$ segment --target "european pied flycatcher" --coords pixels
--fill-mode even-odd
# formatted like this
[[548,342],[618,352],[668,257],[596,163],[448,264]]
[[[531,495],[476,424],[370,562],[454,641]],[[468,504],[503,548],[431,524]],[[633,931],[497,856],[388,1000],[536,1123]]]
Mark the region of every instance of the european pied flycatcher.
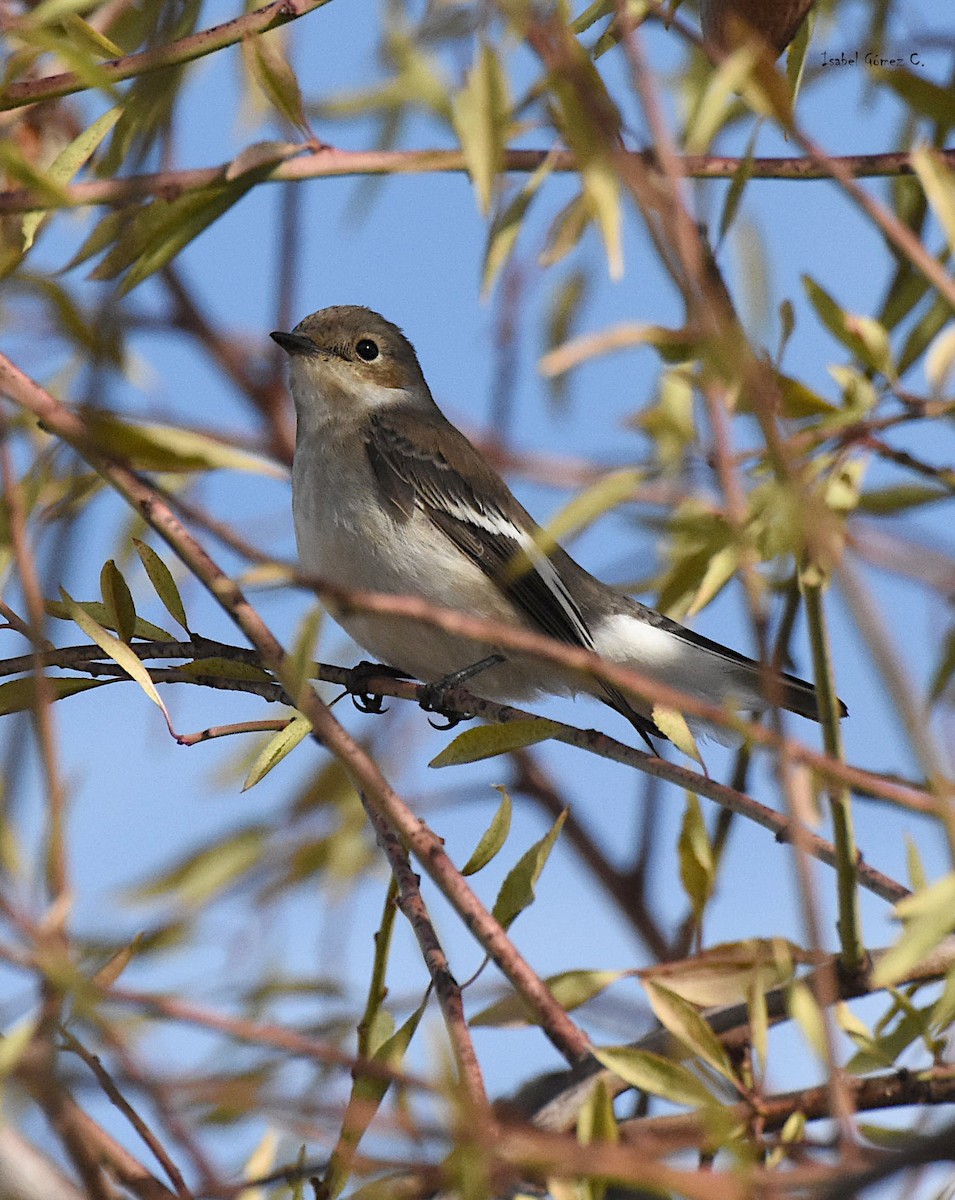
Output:
[[[591,651],[718,705],[728,702],[750,711],[765,708],[764,675],[756,662],[689,629],[601,583],[559,547],[545,553],[539,527],[466,437],[443,416],[433,399],[412,346],[400,329],[366,307],[340,306],[319,310],[290,331],[270,335],[290,356],[290,383],[298,417],[293,473],[293,511],[299,555],[304,569],[341,587],[415,596],[448,608],[530,629]],[[540,693],[570,694],[585,689],[624,715],[643,736],[661,736],[652,718],[652,704],[553,664],[385,615],[337,612],[334,600],[327,607],[357,643],[385,664],[425,682],[436,682],[498,652],[504,659],[479,673],[469,685],[477,695],[501,701],[521,701]],[[776,679],[774,691],[782,707],[812,719],[819,719],[814,686],[787,674]]]

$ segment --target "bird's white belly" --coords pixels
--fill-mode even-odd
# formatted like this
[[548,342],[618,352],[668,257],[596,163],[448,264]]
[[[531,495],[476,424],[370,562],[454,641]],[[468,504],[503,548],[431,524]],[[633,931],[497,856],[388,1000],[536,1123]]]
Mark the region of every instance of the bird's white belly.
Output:
[[[343,472],[337,462],[314,455],[307,469],[299,468],[300,454],[293,477],[295,525],[300,560],[305,571],[342,588],[411,596],[466,614],[519,624],[514,608],[479,567],[472,563],[420,510],[407,519],[397,519],[380,504],[377,484],[369,468],[358,476],[361,486],[356,487],[353,472]],[[378,660],[422,680],[434,682],[495,652],[494,645],[465,639],[419,622],[384,615],[353,613],[329,596],[323,599],[328,609],[355,641]],[[534,673],[516,661],[489,669],[473,680],[472,691],[489,698],[520,699],[534,694],[540,689],[527,686]]]

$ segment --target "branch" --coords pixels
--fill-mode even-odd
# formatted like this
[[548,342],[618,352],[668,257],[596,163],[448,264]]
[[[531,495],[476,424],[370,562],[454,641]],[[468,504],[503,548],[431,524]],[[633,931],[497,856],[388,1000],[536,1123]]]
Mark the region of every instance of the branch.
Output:
[[[274,0],[274,2],[243,16],[158,47],[95,64],[95,71],[106,86],[163,69],[193,61],[250,37],[275,29],[324,5],[329,0]],[[74,72],[67,72],[11,84],[0,95],[0,111],[8,111],[44,101],[56,99],[90,89],[90,82]],[[16,30],[7,29],[7,37]]]
[[419,882],[411,867],[407,852],[394,830],[372,806],[362,797],[380,845],[388,858],[397,887],[398,904],[413,930],[436,992],[458,1068],[458,1077],[472,1110],[472,1119],[481,1111],[486,1111],[488,1102],[481,1070],[467,1025],[460,987],[453,975],[420,892]]
[[[847,1078],[844,1083],[855,1110],[863,1111],[918,1105],[940,1105],[955,1102],[955,1066],[946,1065],[919,1072],[903,1069],[897,1072],[862,1078]],[[830,1091],[827,1085],[822,1085],[728,1106],[723,1111],[728,1122],[747,1123],[758,1117],[762,1129],[768,1132],[781,1130],[791,1115],[801,1113],[808,1121],[831,1118]],[[631,1119],[620,1123],[622,1140],[655,1154],[670,1153],[704,1145],[710,1136],[705,1120],[696,1112],[681,1115]]]
[[[629,1089],[617,1076],[591,1059],[568,1071],[529,1081],[518,1095],[512,1103],[534,1121],[537,1127],[550,1130],[565,1130],[573,1127],[580,1109],[588,1100],[599,1082],[614,1096]],[[817,993],[824,995],[829,1004],[875,994],[886,989],[874,989],[857,975],[850,976],[839,971],[837,956],[829,955],[801,979]],[[750,1040],[750,1007],[744,1002],[706,1011],[703,1015],[715,1035],[728,1047],[740,1046]],[[946,977],[955,963],[955,937],[948,937],[922,960],[896,986],[930,983]],[[666,1028],[659,1027],[633,1044],[633,1048],[673,1058],[686,1058],[686,1052]],[[790,984],[769,989],[765,994],[766,1015],[771,1027],[790,1019]],[[887,951],[879,948],[870,954],[876,963]],[[833,1092],[828,1082],[822,1088],[830,1098]]]
[[[13,188],[0,192],[0,214],[100,205],[119,207],[150,198],[172,200],[184,194],[227,184],[234,173],[233,160],[217,166],[158,172],[107,180],[94,180],[58,187],[59,198],[28,188]],[[423,148],[408,150],[351,151],[325,145],[316,150],[303,143],[303,153],[282,162],[261,177],[261,182],[276,183],[333,177],[388,176],[402,174],[467,174],[468,169],[464,154],[458,149]],[[826,163],[802,156],[748,159],[730,156],[691,155],[678,159],[683,176],[699,179],[733,179],[744,165],[751,178],[817,181],[832,179],[833,171],[827,164],[837,163],[846,178],[914,176],[910,152],[887,152],[869,155],[853,155],[827,159]],[[539,149],[511,149],[503,152],[502,173],[531,174],[548,160],[554,173],[576,173],[579,169],[576,157],[570,152]],[[620,156],[622,162],[629,160],[651,168],[656,161],[650,152],[630,151]],[[955,149],[934,152],[955,170]]]
[[[586,730],[537,716],[522,709],[476,697],[461,687],[446,693],[442,700],[450,712],[503,724],[519,721],[541,721],[547,724],[549,738],[631,767],[702,795],[766,828],[782,843],[792,843],[796,836],[797,823],[738,790],[718,782],[690,768],[653,756],[594,730]],[[834,777],[921,812],[936,815],[938,802],[931,795],[821,756],[796,743],[783,741],[793,756],[822,760],[821,774],[830,769]],[[191,642],[131,643],[131,648],[140,658],[191,657],[212,654],[261,666],[257,652],[202,639]],[[181,682],[250,692],[266,699],[291,701],[277,684],[168,672],[154,673],[157,682]],[[126,676],[124,670],[109,663],[95,664],[87,660],[105,657],[100,647],[78,646],[47,652],[41,660],[52,665],[70,665],[89,672]],[[541,657],[586,654],[540,635],[529,634],[495,622],[464,617],[465,623],[495,630],[494,640],[507,647],[513,634],[542,644]],[[860,884],[893,904],[910,893],[906,887],[866,864],[858,854],[854,867]],[[419,702],[425,698],[421,684],[384,676],[361,679],[361,691]],[[832,844],[808,830],[799,828],[806,853],[833,867],[839,860]],[[446,616],[460,615],[410,598],[350,592],[346,595],[405,602],[423,619],[422,606],[430,610],[438,624]],[[314,663],[314,677],[352,689],[354,674],[350,669]],[[30,670],[33,655],[0,662],[0,675]],[[206,738],[187,734],[184,740],[191,745]],[[684,695],[674,690],[675,706],[680,705]],[[486,636],[472,630],[470,636]],[[670,692],[660,684],[660,692]]]

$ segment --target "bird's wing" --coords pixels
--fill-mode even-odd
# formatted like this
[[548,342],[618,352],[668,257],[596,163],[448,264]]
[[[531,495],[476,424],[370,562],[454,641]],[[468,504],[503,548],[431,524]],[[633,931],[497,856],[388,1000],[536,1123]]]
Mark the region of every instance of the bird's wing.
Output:
[[[488,466],[467,439],[441,415],[394,408],[373,415],[366,436],[367,455],[385,500],[398,520],[409,520],[417,507],[504,592],[535,628],[559,641],[593,650],[594,638],[561,572],[561,567],[589,578],[559,547],[551,556],[541,550],[540,530],[493,469]],[[628,699],[612,685],[600,682],[601,698],[628,719],[655,753],[648,735],[663,736],[651,719],[638,712]]]
[[384,497],[393,507],[397,519],[409,518],[416,507],[503,591],[535,628],[564,642],[593,649],[593,639],[578,606],[556,566],[534,539],[540,530],[460,431],[441,420],[439,447],[437,420],[415,412],[393,411],[374,415],[366,439],[367,454]]

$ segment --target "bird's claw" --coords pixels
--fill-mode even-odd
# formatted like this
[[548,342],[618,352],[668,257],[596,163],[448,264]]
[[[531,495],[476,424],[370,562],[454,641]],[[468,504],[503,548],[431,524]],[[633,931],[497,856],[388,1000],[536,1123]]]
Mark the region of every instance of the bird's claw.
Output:
[[406,674],[388,666],[362,659],[350,672],[346,687],[356,709],[363,714],[380,715],[388,710],[382,695],[368,690],[368,683],[371,678],[384,676],[396,678],[409,678]]
[[427,713],[432,713],[444,719],[444,723],[440,723],[430,719],[428,723],[435,729],[439,731],[446,731],[471,718],[466,715],[451,710],[446,706],[445,699],[448,689],[447,680],[440,680],[422,686],[419,695],[419,706]]

